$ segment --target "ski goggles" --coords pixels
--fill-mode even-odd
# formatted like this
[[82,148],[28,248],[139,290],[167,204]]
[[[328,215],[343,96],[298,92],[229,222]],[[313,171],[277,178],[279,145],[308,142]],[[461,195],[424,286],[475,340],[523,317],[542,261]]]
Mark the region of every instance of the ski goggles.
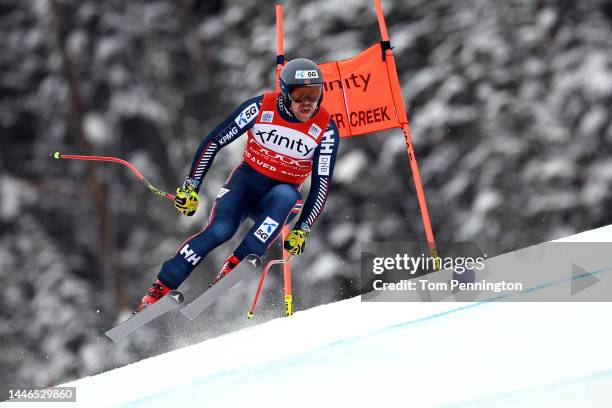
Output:
[[289,99],[293,102],[298,104],[307,103],[317,103],[322,95],[322,85],[318,84],[317,85],[299,86],[292,89],[289,94]]

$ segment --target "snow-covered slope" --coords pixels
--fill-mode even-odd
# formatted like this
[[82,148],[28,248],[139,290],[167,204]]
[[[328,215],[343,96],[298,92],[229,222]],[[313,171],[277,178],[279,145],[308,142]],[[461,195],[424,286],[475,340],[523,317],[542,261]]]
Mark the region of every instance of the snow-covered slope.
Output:
[[[355,298],[295,313],[291,318],[281,318],[101,374],[63,385],[77,387],[77,407],[112,407],[125,406],[148,407],[266,407],[279,405],[294,407],[372,406],[384,407],[405,406],[556,406],[581,407],[612,406],[612,355],[609,351],[612,335],[609,321],[612,311],[611,303],[364,303]],[[563,239],[569,241],[612,242],[612,225]]]

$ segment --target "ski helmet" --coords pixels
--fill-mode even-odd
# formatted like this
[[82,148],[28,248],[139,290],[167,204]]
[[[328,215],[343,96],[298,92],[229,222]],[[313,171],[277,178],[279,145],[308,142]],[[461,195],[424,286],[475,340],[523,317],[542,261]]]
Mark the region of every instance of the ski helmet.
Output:
[[302,86],[321,86],[321,96],[319,97],[318,104],[320,106],[323,96],[323,78],[322,73],[317,64],[310,60],[303,58],[300,58],[289,61],[283,68],[280,75],[280,87],[283,95],[286,101],[291,101],[290,93],[294,88]]

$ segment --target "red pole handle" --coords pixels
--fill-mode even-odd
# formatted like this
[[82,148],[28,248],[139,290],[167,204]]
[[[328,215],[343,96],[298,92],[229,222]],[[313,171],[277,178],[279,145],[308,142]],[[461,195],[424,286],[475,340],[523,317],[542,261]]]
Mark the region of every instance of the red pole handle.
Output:
[[174,201],[175,197],[174,195],[165,192],[158,189],[150,183],[134,165],[127,161],[116,157],[100,156],[71,155],[64,155],[59,152],[54,152],[51,156],[56,159],[66,159],[90,161],[94,161],[113,162],[121,164],[125,166],[131,170],[133,174],[146,185],[151,191],[168,199]]

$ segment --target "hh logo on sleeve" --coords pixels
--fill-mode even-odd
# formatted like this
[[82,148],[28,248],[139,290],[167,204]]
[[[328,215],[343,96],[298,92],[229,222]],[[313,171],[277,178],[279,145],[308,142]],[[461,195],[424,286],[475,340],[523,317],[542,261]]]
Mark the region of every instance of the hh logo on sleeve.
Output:
[[279,223],[269,217],[267,217],[258,228],[254,234],[261,242],[266,242],[278,227]]

